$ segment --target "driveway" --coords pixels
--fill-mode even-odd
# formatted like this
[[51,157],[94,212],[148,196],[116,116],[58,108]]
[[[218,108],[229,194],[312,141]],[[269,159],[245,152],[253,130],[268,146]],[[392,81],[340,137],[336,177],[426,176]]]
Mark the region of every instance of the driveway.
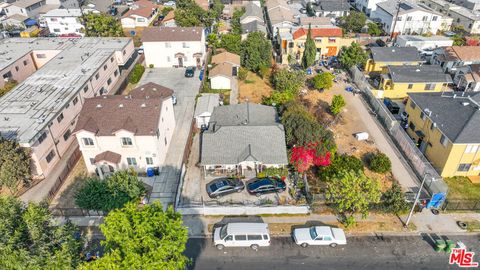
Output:
[[172,140],[167,153],[165,163],[160,169],[160,174],[153,179],[153,187],[149,202],[160,201],[164,207],[174,203],[180,177],[183,155],[187,142],[194,113],[195,97],[199,92],[200,82],[198,79],[198,70],[193,78],[184,78],[184,68],[155,68],[153,69],[147,68],[139,84],[140,85],[150,82],[156,83],[170,88],[174,91],[177,98],[177,104],[174,108],[176,125]]

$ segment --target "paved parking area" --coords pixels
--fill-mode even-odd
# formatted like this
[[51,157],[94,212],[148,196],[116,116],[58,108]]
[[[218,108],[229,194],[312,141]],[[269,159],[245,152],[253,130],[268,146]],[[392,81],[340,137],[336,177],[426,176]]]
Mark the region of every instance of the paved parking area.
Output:
[[184,68],[155,68],[153,69],[147,68],[144,75],[140,81],[139,85],[149,82],[153,82],[173,89],[177,98],[177,104],[174,108],[176,125],[172,141],[168,150],[164,166],[160,167],[160,175],[154,177],[153,184],[153,189],[150,198],[150,202],[158,200],[166,207],[166,206],[174,203],[180,177],[183,155],[186,145],[194,113],[195,97],[199,92],[200,82],[198,78],[198,70],[193,78],[184,78]]

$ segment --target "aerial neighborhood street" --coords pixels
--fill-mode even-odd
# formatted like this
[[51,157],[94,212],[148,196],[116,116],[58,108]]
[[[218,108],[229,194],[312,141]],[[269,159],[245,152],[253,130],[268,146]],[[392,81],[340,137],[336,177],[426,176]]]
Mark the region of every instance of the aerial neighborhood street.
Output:
[[0,5],[0,181],[0,269],[162,269],[282,269],[474,269],[480,266],[480,1],[476,0],[191,0],[51,0],[5,0]]

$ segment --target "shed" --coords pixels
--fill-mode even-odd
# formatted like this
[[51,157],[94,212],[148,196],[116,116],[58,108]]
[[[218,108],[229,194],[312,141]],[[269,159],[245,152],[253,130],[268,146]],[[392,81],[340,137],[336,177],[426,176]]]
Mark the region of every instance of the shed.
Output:
[[195,116],[196,126],[199,128],[208,128],[208,124],[211,116],[215,107],[219,106],[219,102],[220,98],[219,94],[204,94],[198,98],[197,103],[195,109],[194,118]]

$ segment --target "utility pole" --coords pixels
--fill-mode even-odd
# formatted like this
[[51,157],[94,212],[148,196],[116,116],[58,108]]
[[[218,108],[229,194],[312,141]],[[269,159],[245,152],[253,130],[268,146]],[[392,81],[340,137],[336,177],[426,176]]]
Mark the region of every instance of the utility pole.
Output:
[[423,178],[419,189],[417,193],[413,204],[411,209],[404,226],[406,228],[408,228],[408,225],[413,214],[414,209],[418,202],[421,192],[423,189],[423,187],[427,178],[427,174],[428,176],[432,176],[428,173],[425,173],[424,177]]
[[398,17],[399,14],[401,1],[400,0],[397,4],[397,8],[396,13],[393,19],[394,19],[393,22],[392,29],[390,37],[390,40],[393,42],[394,35]]

